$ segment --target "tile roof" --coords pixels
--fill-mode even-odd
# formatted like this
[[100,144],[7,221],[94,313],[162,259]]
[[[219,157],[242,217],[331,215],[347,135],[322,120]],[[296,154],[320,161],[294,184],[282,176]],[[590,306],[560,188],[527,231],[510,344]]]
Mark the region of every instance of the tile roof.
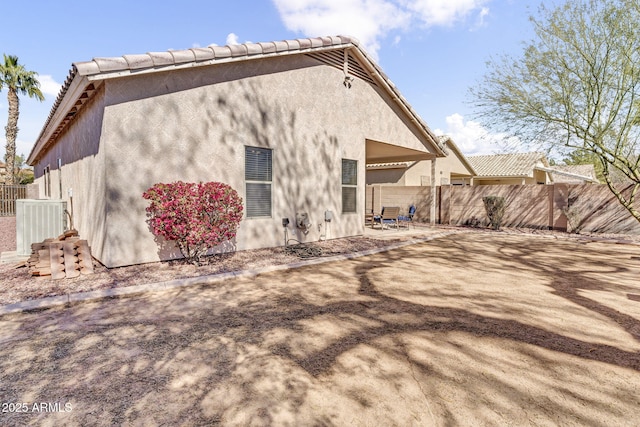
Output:
[[477,177],[525,177],[532,176],[533,170],[540,161],[545,166],[549,166],[543,153],[536,152],[528,153],[516,153],[489,155],[471,156],[467,158],[475,171]]
[[348,64],[348,73],[380,87],[388,93],[393,101],[405,112],[427,138],[431,141],[438,156],[445,156],[443,148],[431,130],[413,109],[388,77],[360,46],[357,39],[347,36],[329,36],[323,37],[221,46],[165,51],[106,58],[95,58],[90,61],[74,63],[37,140],[28,158],[29,165],[35,163],[43,150],[53,143],[76,114],[95,92],[101,80],[129,75],[209,65],[226,62],[293,54],[313,54],[316,59],[335,67],[343,68],[342,56],[334,53],[340,50],[348,51],[349,59],[353,53],[357,61],[352,62],[362,62],[364,66]]
[[211,46],[204,48],[194,48],[182,50],[172,50],[164,52],[152,52],[144,54],[124,55],[120,57],[95,58],[90,61],[73,63],[74,71],[82,76],[104,75],[114,73],[134,73],[140,70],[158,69],[186,65],[193,66],[237,58],[261,57],[286,53],[296,53],[324,48],[332,48],[359,43],[356,39],[346,36],[323,37],[291,40],[257,43],[250,43],[222,46]]
[[594,182],[599,182],[596,175],[594,164],[588,164],[584,165],[558,165],[550,167],[553,181],[557,183],[571,183]]

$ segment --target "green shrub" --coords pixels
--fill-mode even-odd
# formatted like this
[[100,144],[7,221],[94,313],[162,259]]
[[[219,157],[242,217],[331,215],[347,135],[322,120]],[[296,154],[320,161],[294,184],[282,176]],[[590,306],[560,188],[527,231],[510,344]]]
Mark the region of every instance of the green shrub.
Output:
[[504,214],[506,209],[506,205],[504,197],[498,196],[486,196],[482,198],[489,221],[491,225],[494,230],[499,230],[501,225]]

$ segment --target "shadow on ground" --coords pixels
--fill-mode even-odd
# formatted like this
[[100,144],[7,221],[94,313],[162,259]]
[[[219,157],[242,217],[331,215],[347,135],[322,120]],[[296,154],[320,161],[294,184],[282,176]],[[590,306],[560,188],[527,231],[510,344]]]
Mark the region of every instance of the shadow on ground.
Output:
[[640,263],[632,259],[638,252],[637,247],[495,234],[462,234],[362,258],[229,281],[219,285],[188,288],[0,318],[0,395],[2,402],[70,402],[71,412],[2,414],[8,424],[108,425],[112,424],[341,425],[536,425],[540,424],[637,425],[640,383],[640,307],[638,303]]

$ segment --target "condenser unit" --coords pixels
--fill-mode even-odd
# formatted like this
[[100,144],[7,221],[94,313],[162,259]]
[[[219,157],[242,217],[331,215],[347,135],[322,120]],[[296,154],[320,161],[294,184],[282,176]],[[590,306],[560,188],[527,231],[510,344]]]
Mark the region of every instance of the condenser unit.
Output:
[[46,200],[20,199],[16,201],[16,233],[17,255],[31,255],[31,244],[41,242],[48,238],[55,238],[61,235],[66,229],[66,201],[60,200]]

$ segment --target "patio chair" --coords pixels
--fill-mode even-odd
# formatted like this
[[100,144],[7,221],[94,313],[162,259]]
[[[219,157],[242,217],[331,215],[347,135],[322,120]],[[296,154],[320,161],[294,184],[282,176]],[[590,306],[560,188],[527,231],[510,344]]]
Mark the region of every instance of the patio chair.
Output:
[[389,226],[394,225],[397,229],[398,225],[398,219],[400,208],[398,207],[383,207],[380,215],[375,217],[374,215],[372,229],[376,224],[380,224],[382,230],[385,226],[385,225]]
[[411,205],[410,207],[407,215],[399,215],[398,218],[399,225],[405,226],[409,229],[409,226],[412,221],[416,211],[416,207],[415,205]]

